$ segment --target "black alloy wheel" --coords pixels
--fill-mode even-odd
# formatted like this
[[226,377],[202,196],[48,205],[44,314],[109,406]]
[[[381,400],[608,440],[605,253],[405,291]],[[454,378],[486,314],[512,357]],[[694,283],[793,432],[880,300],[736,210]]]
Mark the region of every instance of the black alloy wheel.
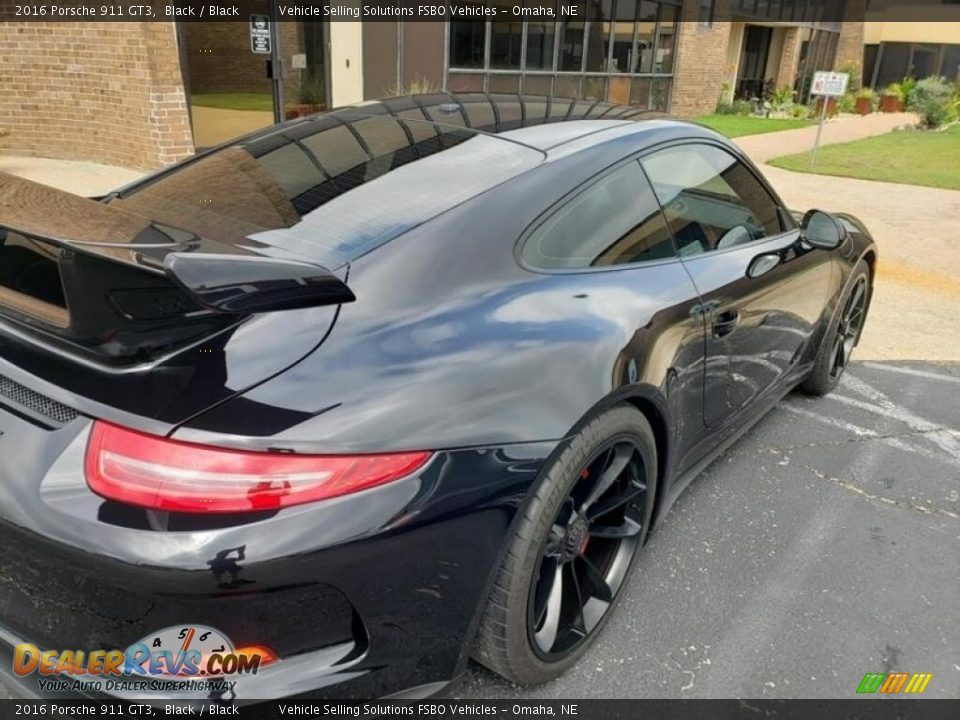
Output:
[[871,282],[870,269],[864,261],[860,261],[854,269],[842,296],[838,304],[838,308],[821,342],[808,375],[799,386],[800,391],[810,395],[822,396],[831,392],[837,385],[850,362],[852,353],[862,334],[869,309],[871,293]]
[[835,338],[832,353],[833,362],[830,372],[831,378],[838,379],[842,375],[848,364],[854,348],[858,341],[862,331],[866,314],[867,294],[867,276],[861,276],[857,279],[840,319]]
[[650,526],[657,487],[657,449],[652,427],[642,412],[629,405],[618,405],[600,413],[574,434],[547,467],[522,508],[506,541],[505,554],[480,621],[474,657],[488,668],[517,684],[531,685],[554,679],[577,662],[610,618]]
[[636,442],[628,437],[610,441],[600,448],[580,472],[580,479],[564,501],[550,528],[550,533],[542,552],[533,590],[530,594],[528,627],[535,651],[545,660],[555,659],[576,649],[599,625],[620,590],[638,546],[643,525],[647,488],[642,456]]

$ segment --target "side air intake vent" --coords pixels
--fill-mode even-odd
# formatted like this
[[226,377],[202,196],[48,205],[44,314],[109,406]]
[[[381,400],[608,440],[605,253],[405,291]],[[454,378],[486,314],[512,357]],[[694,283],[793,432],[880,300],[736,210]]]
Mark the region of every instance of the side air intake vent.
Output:
[[57,426],[65,425],[79,416],[79,412],[71,408],[26,387],[0,374],[0,402],[13,405],[15,409],[22,409],[38,419]]

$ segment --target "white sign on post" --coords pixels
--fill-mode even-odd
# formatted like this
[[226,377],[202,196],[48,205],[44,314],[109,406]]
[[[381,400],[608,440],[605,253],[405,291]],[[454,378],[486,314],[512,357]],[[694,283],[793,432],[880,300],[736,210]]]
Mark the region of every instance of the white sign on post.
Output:
[[811,88],[811,94],[817,96],[837,97],[842,96],[846,93],[850,77],[848,73],[839,73],[835,72],[817,71],[814,76]]
[[811,155],[811,170],[815,167],[817,157],[827,113],[830,102],[829,98],[843,96],[847,90],[850,77],[849,73],[842,73],[823,71],[817,71],[814,75],[810,90],[811,96],[820,96],[824,98],[821,102],[821,114],[814,146]]

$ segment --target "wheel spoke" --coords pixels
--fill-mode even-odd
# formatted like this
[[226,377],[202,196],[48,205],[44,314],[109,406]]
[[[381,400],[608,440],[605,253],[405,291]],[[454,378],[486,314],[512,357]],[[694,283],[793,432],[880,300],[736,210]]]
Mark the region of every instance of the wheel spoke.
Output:
[[832,373],[837,376],[842,370],[844,365],[843,360],[843,335],[838,332],[835,342],[833,352],[834,363]]
[[598,599],[608,603],[612,601],[613,595],[612,590],[601,573],[592,562],[582,555],[578,557],[585,569],[586,579],[592,590],[592,595]]
[[858,307],[864,293],[865,288],[865,284],[861,282],[857,286],[851,299],[847,314],[848,318],[849,318],[853,310]]
[[559,523],[554,523],[551,527],[549,535],[544,552],[545,557],[555,558],[560,556],[562,552],[562,545],[565,534],[564,528]]
[[642,528],[640,524],[629,518],[624,518],[624,522],[620,525],[616,526],[602,525],[592,525],[589,529],[590,536],[599,538],[614,539],[622,539],[634,537],[640,534]]
[[585,512],[602,496],[609,490],[627,467],[633,454],[633,447],[627,443],[614,446],[612,455],[605,459],[605,467],[591,492],[581,507],[581,513]]
[[548,653],[556,642],[559,627],[563,595],[563,564],[556,563],[551,586],[545,605],[543,621],[535,633],[535,638],[540,648]]
[[571,583],[575,592],[576,615],[573,621],[572,630],[585,638],[587,634],[586,622],[584,614],[584,607],[585,603],[581,586],[573,563],[568,563],[567,566],[571,579]]
[[631,481],[624,491],[602,502],[595,505],[587,514],[587,520],[592,521],[605,515],[615,509],[632,501],[638,496],[646,491],[646,484],[636,481]]

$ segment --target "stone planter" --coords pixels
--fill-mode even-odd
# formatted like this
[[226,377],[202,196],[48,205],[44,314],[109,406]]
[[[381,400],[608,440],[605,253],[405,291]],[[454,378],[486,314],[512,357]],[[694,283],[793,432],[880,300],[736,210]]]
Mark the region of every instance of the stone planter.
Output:
[[899,97],[891,95],[882,95],[880,101],[880,110],[884,113],[898,113],[903,111],[903,105]]

